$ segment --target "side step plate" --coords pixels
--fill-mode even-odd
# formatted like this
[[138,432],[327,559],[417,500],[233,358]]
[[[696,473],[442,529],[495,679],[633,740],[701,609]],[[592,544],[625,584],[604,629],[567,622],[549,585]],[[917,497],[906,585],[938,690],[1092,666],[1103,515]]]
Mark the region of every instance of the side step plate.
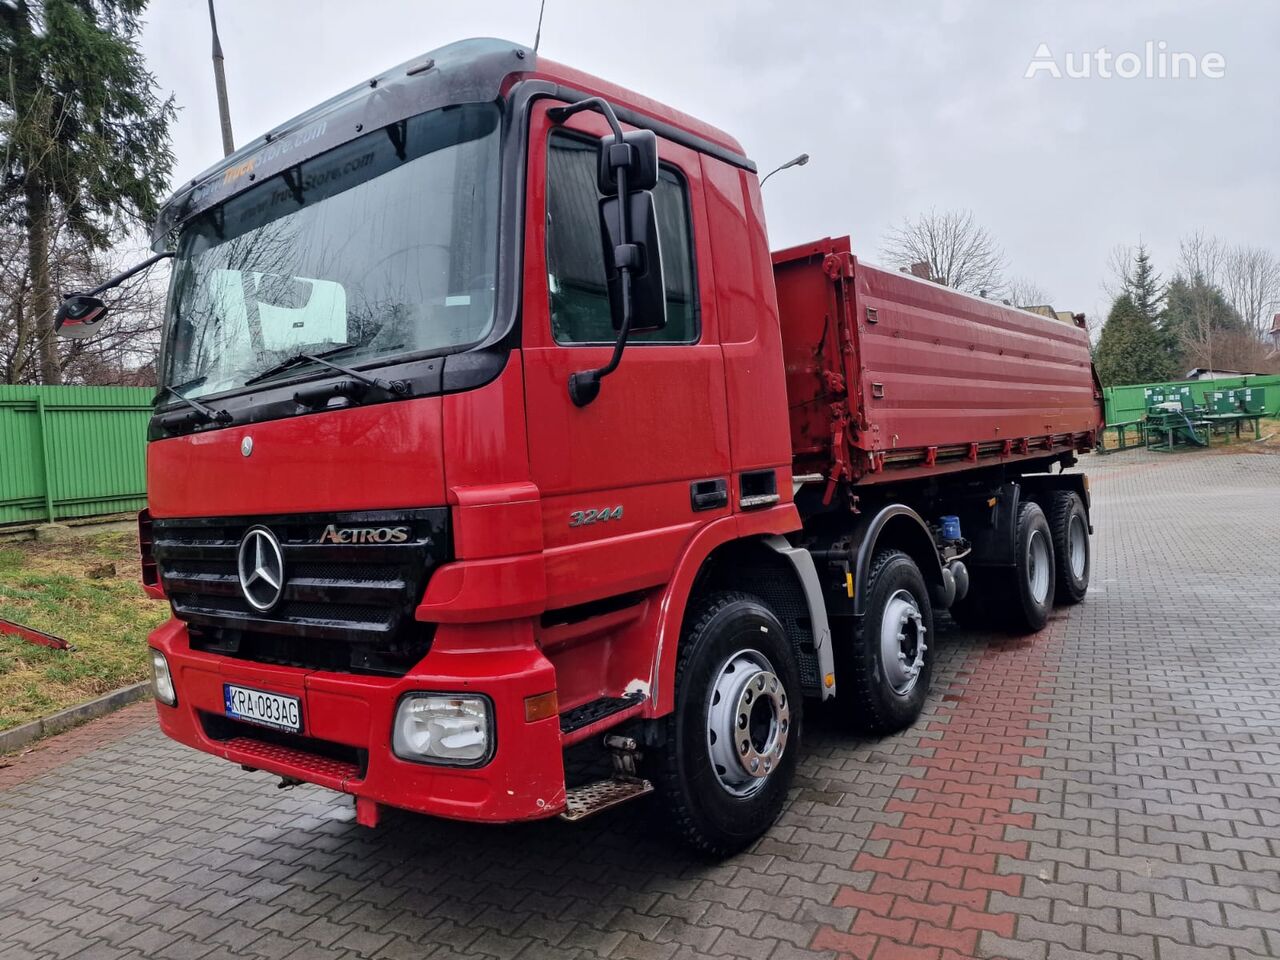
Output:
[[614,714],[621,712],[643,702],[646,698],[643,693],[636,692],[616,698],[605,697],[589,702],[560,715],[561,734],[568,734]]
[[655,789],[648,779],[623,779],[607,779],[569,789],[566,794],[566,810],[559,815],[562,820],[575,822],[651,792]]

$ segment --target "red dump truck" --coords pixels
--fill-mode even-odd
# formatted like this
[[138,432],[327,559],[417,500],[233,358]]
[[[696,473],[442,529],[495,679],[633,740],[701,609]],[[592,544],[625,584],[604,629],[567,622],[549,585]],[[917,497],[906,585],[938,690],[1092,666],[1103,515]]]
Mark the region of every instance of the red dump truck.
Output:
[[[806,709],[819,703],[852,726],[880,735],[911,724],[927,697],[942,610],[964,622],[1035,632],[1054,605],[1082,599],[1089,579],[1089,494],[1084,476],[1063,471],[1093,445],[1102,417],[1084,329],[859,262],[845,237],[769,254],[756,169],[733,138],[678,111],[500,40],[455,43],[382,74],[260,137],[177,192],[155,228],[156,258],[174,257],[163,361],[148,454],[149,508],[140,518],[144,589],[171,604],[172,618],[149,637],[160,726],[169,737],[249,769],[354,795],[357,821],[373,826],[383,805],[471,821],[579,818],[657,790],[677,832],[701,850],[725,855],[757,839],[777,817],[794,776]],[[65,300],[56,321],[63,336],[89,336],[104,320],[102,293],[121,278]]]

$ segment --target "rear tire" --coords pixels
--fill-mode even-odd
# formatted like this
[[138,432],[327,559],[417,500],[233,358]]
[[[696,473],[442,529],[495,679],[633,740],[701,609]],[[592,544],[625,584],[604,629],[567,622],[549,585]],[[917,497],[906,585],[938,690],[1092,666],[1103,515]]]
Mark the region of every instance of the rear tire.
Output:
[[1015,530],[1015,563],[1013,569],[1004,571],[1010,577],[1005,586],[1006,601],[998,607],[1008,629],[1016,633],[1034,633],[1045,627],[1053,607],[1056,581],[1052,532],[1043,510],[1036,502],[1027,500],[1020,504]]
[[888,549],[875,554],[868,579],[866,609],[861,626],[837,652],[838,693],[835,707],[847,724],[859,732],[880,736],[909,727],[919,716],[928,693],[932,672],[933,619],[929,593],[920,570],[910,556],[900,550]]
[[1065,605],[1076,605],[1084,599],[1089,585],[1091,558],[1087,513],[1078,494],[1071,491],[1056,491],[1046,505],[1056,561],[1056,602]]
[[716,592],[691,607],[681,638],[676,677],[676,709],[660,721],[664,726],[661,746],[646,755],[646,770],[682,839],[696,850],[715,857],[726,857],[747,847],[767,831],[781,813],[795,775],[802,723],[802,692],[792,648],[776,615],[756,597],[736,592]]

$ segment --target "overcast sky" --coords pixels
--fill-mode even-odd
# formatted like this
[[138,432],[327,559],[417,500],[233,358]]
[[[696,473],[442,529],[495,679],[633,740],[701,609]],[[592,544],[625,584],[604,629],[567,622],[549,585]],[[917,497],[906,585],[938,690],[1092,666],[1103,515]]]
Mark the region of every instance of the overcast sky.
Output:
[[[828,235],[851,234],[855,253],[876,261],[890,226],[927,208],[970,208],[1007,250],[1011,274],[1036,281],[1062,310],[1106,309],[1101,286],[1111,248],[1143,238],[1167,278],[1180,236],[1196,229],[1280,251],[1280,4],[1268,2],[1053,2],[897,2],[652,0],[638,5],[593,0],[547,0],[541,53],[620,83],[711,122],[737,137],[763,172],[803,151],[813,156],[810,165],[779,173],[764,189],[772,247],[777,248]],[[435,0],[216,0],[237,143],[245,142],[330,95],[427,50],[469,36],[494,36],[532,44],[538,0],[439,2]],[[174,134],[177,183],[221,158],[205,0],[153,0],[142,40],[150,67],[181,109]],[[1067,53],[1143,51],[1148,40],[1193,55],[1220,54],[1226,67],[1220,80],[1024,77],[1042,42],[1065,70]]]

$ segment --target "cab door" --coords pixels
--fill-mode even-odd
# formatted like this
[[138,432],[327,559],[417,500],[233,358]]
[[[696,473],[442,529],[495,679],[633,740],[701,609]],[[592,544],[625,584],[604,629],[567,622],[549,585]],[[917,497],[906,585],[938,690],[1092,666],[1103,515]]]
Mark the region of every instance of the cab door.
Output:
[[730,456],[723,360],[720,346],[699,158],[693,150],[659,139],[660,180],[654,191],[666,285],[667,325],[663,330],[632,335],[617,371],[603,379],[598,397],[585,407],[575,407],[567,391],[570,373],[605,365],[615,340],[606,288],[596,172],[597,147],[609,129],[600,115],[583,113],[560,125],[550,122],[545,101],[534,108],[530,130],[526,215],[523,323],[523,356],[531,473],[542,494],[549,608],[563,607],[655,586],[668,581],[679,555],[699,525],[730,514],[727,494]]

